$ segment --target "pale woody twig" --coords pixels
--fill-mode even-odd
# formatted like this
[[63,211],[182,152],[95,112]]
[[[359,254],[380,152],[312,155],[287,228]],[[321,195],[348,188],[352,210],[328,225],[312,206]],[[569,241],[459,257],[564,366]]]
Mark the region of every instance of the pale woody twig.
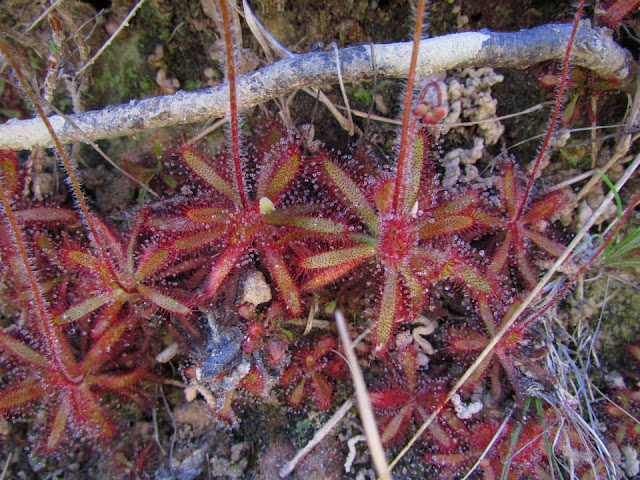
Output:
[[22,34],[23,35],[27,34],[30,31],[38,25],[43,19],[47,17],[47,15],[63,1],[64,0],[56,0],[39,15]]
[[[547,25],[512,33],[502,33],[485,31],[458,33],[421,41],[418,75],[425,76],[450,69],[468,66],[524,67],[547,60],[562,58],[572,25]],[[202,91],[181,92],[171,95],[146,99],[77,115],[71,117],[89,137],[95,139],[109,138],[165,126],[198,122],[224,116],[228,106],[228,85],[219,85]],[[239,78],[237,83],[239,106],[242,110],[306,87],[316,87],[337,83],[334,52],[313,52],[287,58]],[[342,77],[346,83],[371,79],[375,73],[381,78],[401,78],[407,76],[412,42],[374,45],[376,65],[372,66],[371,45],[340,49]],[[591,27],[584,21],[578,33],[572,64],[588,68],[601,75],[626,79],[632,71],[632,61],[628,52],[616,44],[605,30]],[[0,126],[0,148],[10,148],[16,150],[30,149],[36,146],[50,146],[53,142],[40,119],[7,122]],[[60,116],[53,116],[50,120],[62,142],[82,141],[81,137]]]

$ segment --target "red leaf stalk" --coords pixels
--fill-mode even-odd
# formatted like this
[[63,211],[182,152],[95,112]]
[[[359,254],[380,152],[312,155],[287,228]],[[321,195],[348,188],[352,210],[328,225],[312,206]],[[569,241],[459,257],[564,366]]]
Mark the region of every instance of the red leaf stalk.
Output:
[[241,198],[242,207],[246,209],[248,205],[244,184],[239,146],[239,128],[237,102],[235,66],[233,51],[231,24],[227,2],[226,0],[220,0],[220,7],[224,28],[225,44],[227,67],[227,78],[229,86],[230,119],[231,131],[231,146],[235,177],[237,188]]
[[516,218],[519,219],[522,215],[530,194],[536,175],[553,134],[555,125],[559,116],[563,101],[564,93],[566,87],[569,67],[570,56],[580,22],[584,5],[584,0],[580,0],[578,8],[574,18],[573,27],[565,54],[559,79],[560,80],[557,93],[556,100],[549,125],[546,132],[544,139],[537,156],[529,179],[525,193],[521,201]]
[[393,202],[393,212],[398,216],[404,203],[405,179],[405,169],[411,146],[410,137],[414,134],[410,128],[410,120],[412,108],[414,80],[420,44],[424,11],[424,0],[419,0],[415,15],[416,15],[415,22],[412,54],[410,63],[410,67],[403,107],[403,114],[400,145],[396,176],[395,187]]
[[101,237],[90,213],[79,182],[76,176],[71,162],[65,152],[60,141],[46,115],[36,98],[35,94],[22,74],[21,70],[18,65],[10,54],[5,42],[0,38],[0,51],[4,54],[15,73],[19,81],[50,134],[54,142],[68,176],[78,206],[82,217],[86,223],[95,248],[97,249],[100,256],[105,262],[113,280],[119,283],[118,276],[104,245]]
[[32,266],[26,246],[22,238],[21,231],[4,188],[4,179],[2,178],[0,182],[0,201],[11,231],[15,245],[18,250],[27,275],[32,292],[41,331],[46,343],[48,352],[52,355],[56,369],[68,380],[72,383],[76,383],[81,380],[70,374],[65,365],[61,360],[62,356],[60,343],[56,341],[53,329],[56,328],[49,313],[43,294]]

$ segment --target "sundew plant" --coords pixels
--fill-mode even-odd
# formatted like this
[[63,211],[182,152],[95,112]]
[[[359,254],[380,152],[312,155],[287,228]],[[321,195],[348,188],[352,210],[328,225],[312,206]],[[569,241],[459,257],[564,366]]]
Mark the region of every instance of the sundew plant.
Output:
[[[348,416],[353,438],[359,422],[349,411],[353,388],[333,315],[337,309],[345,314],[381,443],[392,467],[374,460],[379,478],[391,478],[402,461],[429,478],[616,478],[637,475],[632,458],[639,446],[637,374],[626,369],[618,374],[623,386],[606,396],[578,366],[586,353],[553,343],[566,299],[592,275],[609,273],[611,251],[624,268],[635,266],[636,231],[624,237],[640,195],[623,188],[640,161],[634,155],[638,116],[637,96],[632,98],[622,126],[607,138],[590,137],[587,147],[566,142],[580,102],[588,100],[590,132],[597,132],[599,97],[636,82],[637,65],[607,32],[583,19],[592,14],[595,24],[620,30],[638,2],[623,1],[571,6],[569,23],[548,27],[563,40],[555,53],[518,63],[518,45],[508,34],[470,33],[423,40],[424,19],[448,6],[411,2],[412,42],[405,45],[404,80],[396,129],[382,147],[367,138],[370,122],[381,119],[371,109],[398,102],[374,82],[360,140],[331,149],[323,143],[323,122],[313,126],[316,111],[326,105],[351,132],[356,130],[344,83],[359,57],[349,49],[325,52],[344,95],[329,97],[314,85],[306,55],[289,53],[261,24],[246,2],[204,1],[193,7],[217,26],[217,58],[223,80],[209,91],[175,94],[161,49],[148,58],[164,73],[155,80],[168,95],[157,101],[181,103],[200,94],[223,97],[225,135],[215,148],[208,131],[196,136],[191,128],[145,144],[108,167],[137,193],[114,214],[103,214],[92,160],[82,163],[83,150],[64,136],[95,114],[96,130],[82,132],[82,141],[98,147],[100,115],[148,106],[148,118],[137,118],[138,131],[157,113],[152,99],[84,114],[79,102],[91,86],[87,72],[102,52],[92,50],[74,7],[58,2],[46,7],[29,28],[51,36],[44,76],[21,50],[30,47],[16,24],[0,34],[3,99],[20,92],[14,116],[36,116],[0,125],[0,198],[3,224],[0,230],[0,408],[3,443],[15,445],[31,458],[64,469],[100,453],[111,476],[121,478],[196,478],[221,455],[215,448],[185,463],[176,424],[186,405],[200,405],[214,435],[239,435],[244,425],[270,425],[269,429],[297,434],[302,418],[328,418],[335,411]],[[474,125],[497,118],[472,119],[491,98],[485,79],[510,47],[503,65],[526,66],[546,60],[544,80],[555,87],[548,120],[533,158],[517,158],[505,145],[494,156],[479,139],[473,149],[444,154],[449,137],[466,138],[453,118],[465,110]],[[290,83],[309,92],[314,111],[299,120],[294,98],[272,88],[269,66],[245,75],[249,32],[270,58],[275,53],[285,58],[273,65],[292,69]],[[65,183],[44,196],[36,182],[46,150],[34,140],[29,154],[2,135],[21,121],[43,128]],[[483,39],[464,73],[438,74],[422,66],[434,47]],[[581,153],[602,170],[552,183],[545,169],[568,159],[574,163]],[[105,49],[137,13],[165,22],[162,6],[140,2],[113,28]],[[260,445],[244,450],[243,468],[266,468],[267,448]],[[615,205],[595,246],[584,238],[608,203]],[[65,83],[76,116],[60,112],[56,82]],[[587,205],[580,181],[601,189],[601,205]],[[382,45],[372,76],[384,83],[386,51]],[[610,49],[626,63],[607,70],[608,57],[596,48]],[[275,104],[256,117],[245,107],[276,98]],[[11,447],[7,446],[5,471],[18,472]],[[595,408],[585,390],[602,392],[603,408]],[[354,442],[330,454],[354,459]],[[523,33],[535,53],[539,36]],[[333,104],[347,99],[344,116]],[[638,361],[638,346],[627,345],[632,357]],[[134,422],[147,422],[151,429],[130,427]],[[369,468],[367,455],[359,467]]]

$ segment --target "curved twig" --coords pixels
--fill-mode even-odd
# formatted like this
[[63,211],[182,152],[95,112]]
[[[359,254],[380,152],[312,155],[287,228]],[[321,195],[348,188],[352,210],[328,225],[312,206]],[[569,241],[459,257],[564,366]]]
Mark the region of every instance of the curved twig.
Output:
[[[524,67],[547,60],[563,58],[572,28],[571,24],[552,24],[512,33],[501,33],[486,31],[460,33],[422,40],[417,74],[425,76],[449,69],[469,66]],[[228,98],[228,85],[220,85],[207,89],[151,98],[71,116],[74,122],[92,139],[110,138],[165,126],[197,122],[223,116],[227,108]],[[237,83],[239,108],[245,109],[305,87],[316,87],[337,82],[334,52],[312,52],[287,58],[239,78]],[[572,58],[572,63],[592,70],[600,75],[626,80],[635,72],[636,66],[628,52],[613,41],[607,29],[591,27],[589,22],[583,21],[580,26]],[[348,83],[372,78],[375,71],[380,78],[399,78],[407,76],[412,43],[375,45],[376,64],[374,69],[369,45],[340,49],[343,80]],[[18,150],[51,145],[52,140],[40,119],[10,121],[0,126],[0,147]],[[59,116],[52,116],[49,120],[64,143],[84,140],[79,134]]]

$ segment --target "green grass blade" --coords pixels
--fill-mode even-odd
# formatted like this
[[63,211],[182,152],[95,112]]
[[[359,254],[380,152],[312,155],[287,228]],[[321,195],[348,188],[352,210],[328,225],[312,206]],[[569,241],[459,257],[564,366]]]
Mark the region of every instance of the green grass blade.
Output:
[[621,200],[619,195],[615,187],[605,174],[599,171],[598,172],[601,178],[613,193],[614,194],[617,207],[618,211],[618,218],[622,217],[623,210]]
[[535,405],[540,421],[542,427],[546,451],[549,463],[550,473],[551,471],[552,478],[556,478],[554,471],[554,466],[557,472],[560,479],[564,478],[560,467],[553,451],[553,448],[550,441],[546,426],[542,404],[540,398],[536,397],[534,400]]
[[[523,426],[522,422],[519,422],[512,435],[510,444],[506,459],[504,463],[502,471],[500,476],[500,480],[504,480],[508,478],[507,476],[510,466],[512,460],[512,456],[518,441],[519,436],[521,432]],[[527,397],[523,408],[522,417],[524,419],[529,408],[531,403],[531,397]]]

